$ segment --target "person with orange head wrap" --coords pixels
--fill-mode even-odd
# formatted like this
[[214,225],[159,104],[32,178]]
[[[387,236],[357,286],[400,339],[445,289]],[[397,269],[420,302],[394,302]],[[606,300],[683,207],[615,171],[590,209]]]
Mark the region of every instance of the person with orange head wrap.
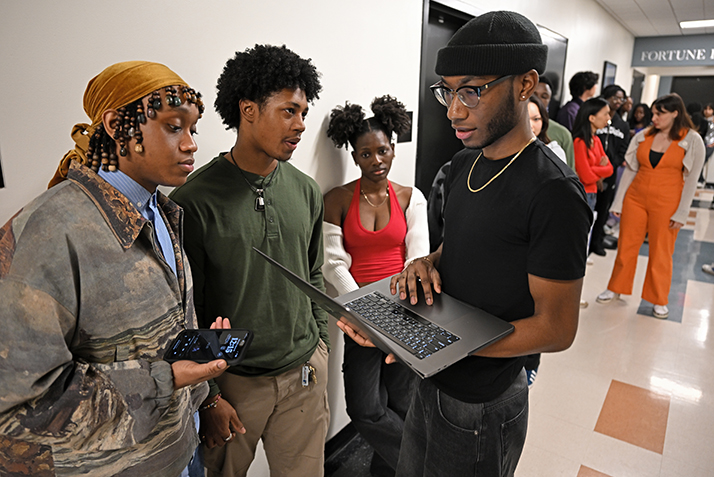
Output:
[[[224,359],[202,364],[182,360],[172,364],[162,360],[165,347],[183,328],[196,328],[191,275],[183,247],[182,210],[157,190],[157,185],[180,186],[192,170],[197,145],[192,137],[204,107],[199,95],[165,65],[141,61],[113,64],[90,81],[84,95],[84,108],[92,124],[76,124],[71,132],[77,146],[64,156],[48,190],[18,212],[0,231],[0,327],[4,334],[0,349],[0,454],[0,475],[179,476],[199,443],[192,416],[209,392],[205,381],[220,374],[227,368]],[[218,317],[210,327],[230,327],[229,321]]]

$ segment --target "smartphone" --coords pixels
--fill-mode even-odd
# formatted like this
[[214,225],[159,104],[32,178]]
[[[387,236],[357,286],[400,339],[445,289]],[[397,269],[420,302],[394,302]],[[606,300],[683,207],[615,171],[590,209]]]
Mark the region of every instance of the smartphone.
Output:
[[243,360],[253,338],[253,334],[250,330],[240,329],[195,329],[193,330],[184,330],[171,342],[164,355],[164,360],[170,363],[181,360],[189,360],[199,363],[204,363],[219,359],[225,359],[229,366],[235,366]]

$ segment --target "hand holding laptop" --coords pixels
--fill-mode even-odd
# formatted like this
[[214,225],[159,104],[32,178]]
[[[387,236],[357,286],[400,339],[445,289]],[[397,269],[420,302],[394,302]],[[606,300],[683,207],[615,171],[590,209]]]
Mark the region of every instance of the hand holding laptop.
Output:
[[[352,326],[342,317],[336,324],[340,329],[359,345],[365,347],[376,347],[368,337]],[[385,359],[385,364],[391,364],[397,362],[395,355],[393,353],[389,353]]]
[[[314,302],[338,320],[338,327],[363,346],[374,345],[389,355],[386,363],[392,362],[395,357],[423,378],[431,377],[438,372],[511,333],[514,326],[480,309],[461,301],[442,292],[440,276],[432,264],[438,264],[440,250],[430,256],[417,259],[395,278],[388,277],[335,298],[330,296],[261,251],[253,249]],[[425,299],[416,304],[420,288],[416,282],[417,278],[421,280]],[[403,299],[396,297],[398,284],[403,294]],[[412,304],[405,301],[407,294],[411,295]],[[438,293],[438,297],[432,294],[432,289]]]
[[421,280],[421,285],[424,292],[426,304],[433,305],[432,287],[434,292],[441,294],[441,281],[439,273],[433,263],[438,263],[441,253],[441,245],[435,252],[425,257],[421,257],[411,260],[400,274],[396,275],[391,279],[390,290],[393,296],[397,294],[397,286],[399,291],[399,299],[406,300],[408,291],[410,298],[410,302],[413,306],[417,304],[417,280]]

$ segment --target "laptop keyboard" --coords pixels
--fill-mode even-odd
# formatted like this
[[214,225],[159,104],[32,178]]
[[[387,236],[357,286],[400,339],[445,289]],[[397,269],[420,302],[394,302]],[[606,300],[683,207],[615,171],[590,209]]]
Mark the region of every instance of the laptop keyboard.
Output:
[[403,306],[397,303],[378,292],[374,292],[345,304],[370,322],[374,327],[389,336],[419,359],[423,359],[430,356],[460,339],[459,337],[432,323]]

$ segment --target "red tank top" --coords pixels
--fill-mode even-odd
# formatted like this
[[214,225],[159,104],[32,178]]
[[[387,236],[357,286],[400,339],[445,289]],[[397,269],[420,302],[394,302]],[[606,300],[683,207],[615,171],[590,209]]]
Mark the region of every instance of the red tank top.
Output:
[[377,231],[370,231],[364,228],[361,222],[359,212],[360,190],[361,179],[358,179],[348,211],[343,224],[344,244],[346,250],[352,257],[351,273],[356,282],[360,283],[376,281],[403,271],[406,250],[405,239],[407,228],[406,220],[393,188],[389,181],[388,185],[390,206],[390,219],[387,226]]

